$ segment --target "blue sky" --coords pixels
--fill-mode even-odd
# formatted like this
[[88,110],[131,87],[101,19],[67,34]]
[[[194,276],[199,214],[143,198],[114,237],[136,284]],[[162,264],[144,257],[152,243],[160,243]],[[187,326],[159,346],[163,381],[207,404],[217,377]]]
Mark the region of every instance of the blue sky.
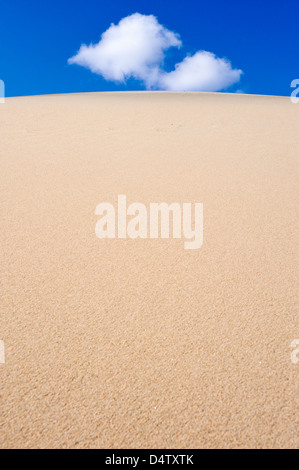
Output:
[[0,79],[5,80],[6,96],[15,96],[36,94],[145,89],[144,82],[130,77],[125,83],[111,82],[81,66],[68,64],[68,59],[76,54],[82,43],[90,44],[99,42],[102,33],[108,29],[111,23],[117,24],[122,18],[137,12],[143,15],[155,15],[159,23],[169,30],[180,35],[182,43],[181,48],[172,47],[167,51],[163,70],[168,72],[174,69],[174,65],[201,50],[209,51],[221,58],[229,58],[232,68],[244,71],[239,82],[227,91],[241,90],[246,93],[281,95],[291,95],[290,81],[299,77],[299,52],[298,48],[299,30],[299,2],[294,0],[277,1],[247,0],[232,1],[228,0],[203,1],[189,0],[180,1],[158,0],[139,1],[127,0],[52,0],[48,2],[33,0],[2,0],[0,16]]

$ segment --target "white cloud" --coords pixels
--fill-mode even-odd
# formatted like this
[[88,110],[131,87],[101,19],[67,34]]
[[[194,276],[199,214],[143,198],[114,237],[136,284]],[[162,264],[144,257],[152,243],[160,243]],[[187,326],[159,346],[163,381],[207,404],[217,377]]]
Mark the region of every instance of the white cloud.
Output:
[[117,26],[112,24],[102,35],[98,44],[82,45],[77,54],[68,60],[68,63],[81,65],[102,76],[107,80],[118,82],[124,82],[131,77],[143,81],[147,89],[152,89],[198,91],[218,91],[226,88],[239,81],[242,71],[232,68],[229,60],[217,58],[212,52],[200,51],[192,56],[188,56],[175,66],[175,70],[167,72],[162,69],[166,51],[171,47],[180,47],[182,43],[178,34],[170,31],[160,24],[154,16],[136,13],[122,19]]
[[100,74],[107,80],[118,82],[123,82],[128,78],[132,76],[136,79],[144,81],[148,88],[154,85],[160,72],[160,66],[163,62],[164,56],[164,52],[172,46],[180,47],[181,43],[179,36],[160,25],[157,20],[153,15],[143,15],[136,13],[132,15],[124,18],[116,25],[112,24],[102,35],[101,39],[98,44],[88,46],[82,45],[78,53],[68,61],[71,64],[77,64],[88,68],[93,72]]
[[242,70],[232,69],[230,62],[224,59],[217,58],[214,54],[206,51],[200,51],[192,56],[187,56],[181,63],[177,64],[174,71],[161,74],[159,82],[161,88],[167,90],[205,91],[217,91],[227,88],[240,80]]

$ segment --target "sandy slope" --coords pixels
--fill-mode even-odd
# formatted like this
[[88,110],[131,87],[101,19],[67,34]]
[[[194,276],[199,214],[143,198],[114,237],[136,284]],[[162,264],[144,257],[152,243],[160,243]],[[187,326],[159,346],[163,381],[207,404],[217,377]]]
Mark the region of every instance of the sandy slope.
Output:
[[[1,175],[1,306],[0,339],[5,341],[6,363],[0,365],[1,414],[0,427],[1,447],[146,447],[298,447],[298,365],[292,364],[290,342],[299,336],[296,274],[298,263],[298,195],[299,105],[292,104],[289,98],[221,94],[141,93],[91,94],[12,98],[0,105]],[[184,250],[182,240],[98,240],[95,235],[95,206],[102,201],[116,203],[118,194],[126,194],[129,202],[204,202],[204,245],[197,251]]]

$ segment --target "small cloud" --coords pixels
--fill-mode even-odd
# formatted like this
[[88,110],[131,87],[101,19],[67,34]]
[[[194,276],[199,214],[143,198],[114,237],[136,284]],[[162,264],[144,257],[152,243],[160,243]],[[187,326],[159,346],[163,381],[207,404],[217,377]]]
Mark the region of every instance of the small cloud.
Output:
[[200,51],[192,56],[188,56],[181,62],[175,65],[175,71],[161,74],[159,82],[161,87],[166,90],[203,91],[218,91],[229,87],[240,80],[242,70],[233,69],[229,61],[225,59],[217,58],[213,53],[205,51]]
[[88,46],[83,44],[76,55],[68,60],[68,64],[75,64],[85,67],[109,80],[118,83],[123,83],[131,77],[143,82],[147,89],[202,91],[217,91],[227,88],[240,80],[241,70],[233,69],[228,60],[218,58],[210,52],[200,51],[192,56],[188,56],[175,66],[175,70],[167,72],[162,69],[166,51],[172,47],[180,47],[182,42],[178,34],[167,29],[157,21],[155,16],[136,13],[122,19],[117,25],[112,24],[102,35],[100,42]]

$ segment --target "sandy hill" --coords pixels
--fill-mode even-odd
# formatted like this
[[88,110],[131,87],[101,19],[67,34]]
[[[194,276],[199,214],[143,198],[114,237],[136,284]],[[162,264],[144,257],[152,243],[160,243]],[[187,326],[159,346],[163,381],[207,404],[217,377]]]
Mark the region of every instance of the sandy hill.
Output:
[[[0,107],[1,173],[1,307],[0,338],[5,343],[5,364],[0,364],[1,413],[0,422],[0,447],[100,447],[104,448],[298,447],[298,365],[291,362],[291,342],[298,337],[298,284],[296,280],[298,265],[298,193],[299,105],[292,104],[289,98],[222,94],[145,92],[141,93],[96,93],[9,98]],[[185,250],[181,239],[98,239],[95,234],[96,204],[106,201],[116,205],[118,193],[127,195],[128,203],[175,202],[202,202],[204,206],[204,242],[199,250]]]

